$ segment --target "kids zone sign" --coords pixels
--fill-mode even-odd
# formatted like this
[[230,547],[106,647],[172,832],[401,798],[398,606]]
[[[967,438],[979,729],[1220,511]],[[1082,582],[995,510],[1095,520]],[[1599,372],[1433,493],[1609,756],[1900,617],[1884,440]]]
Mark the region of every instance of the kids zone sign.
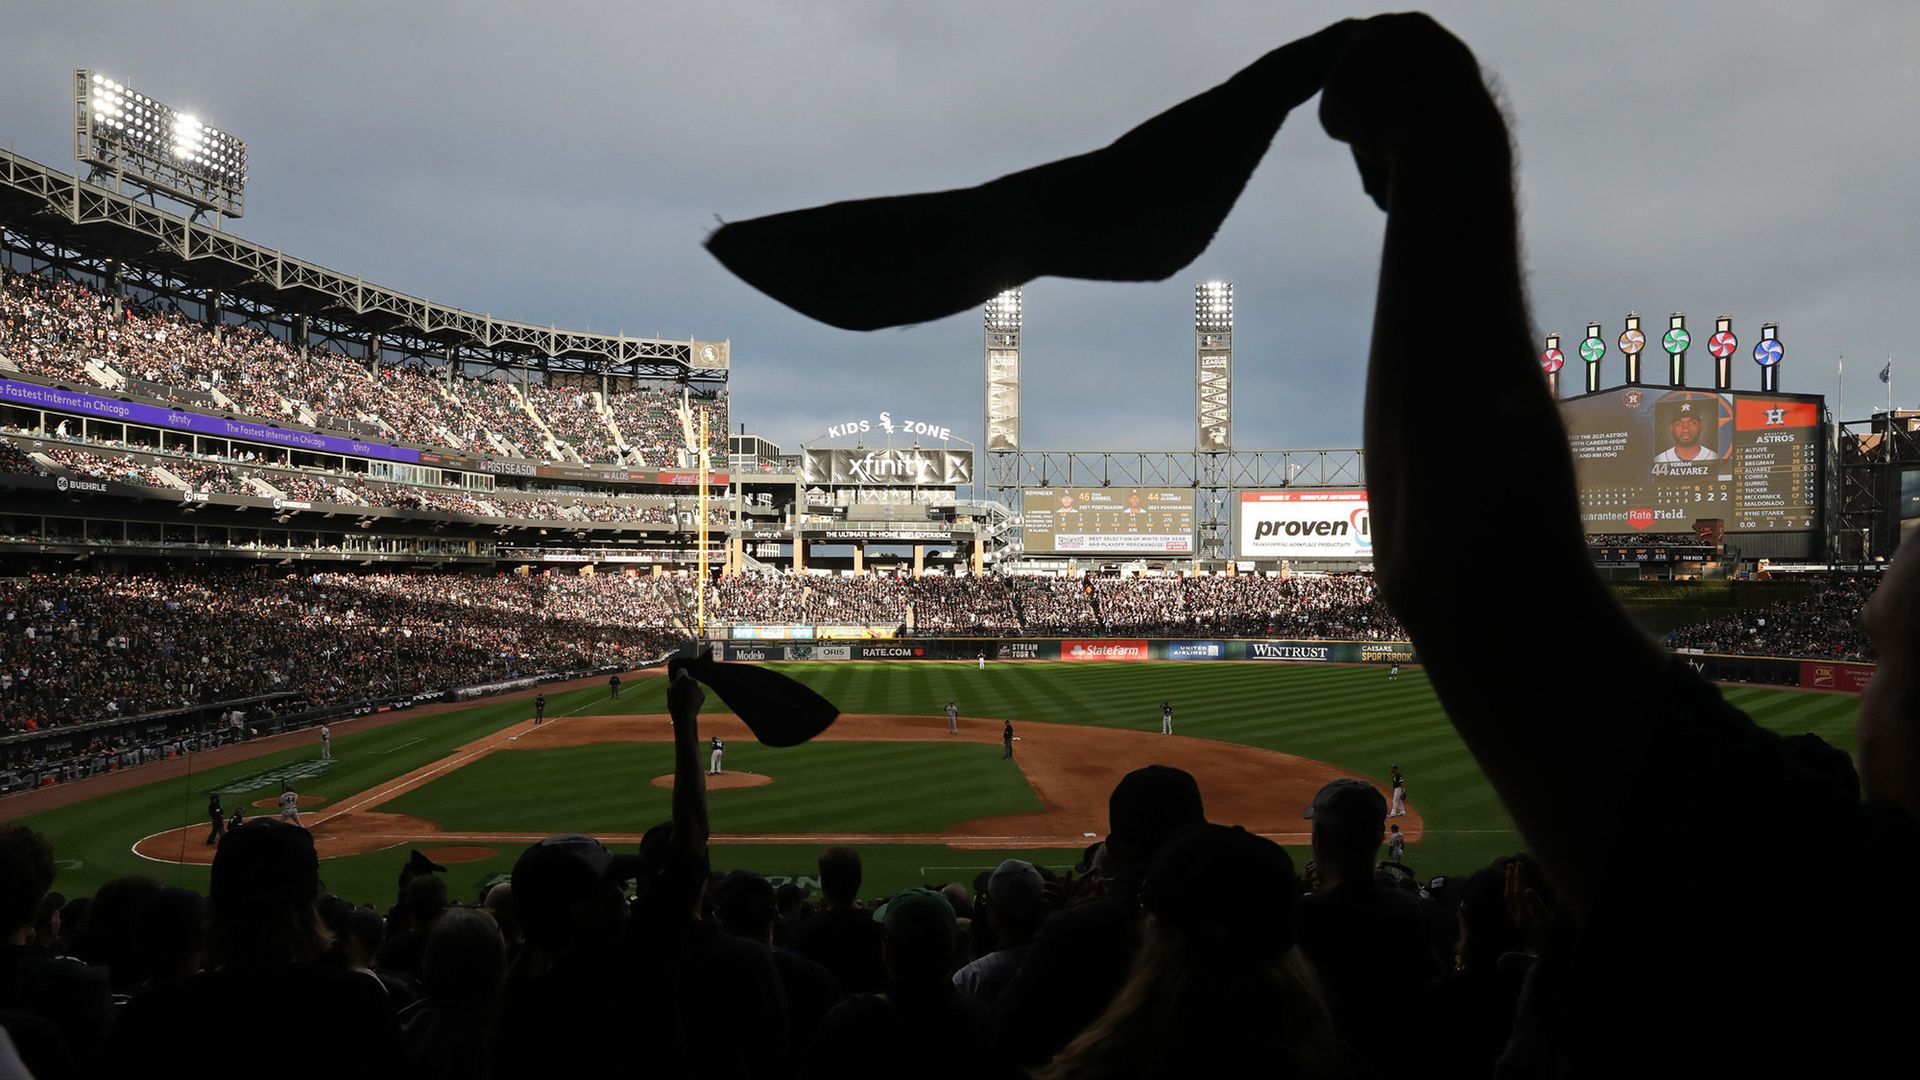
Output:
[[1363,490],[1288,490],[1284,491],[1243,491],[1239,493],[1236,555],[1243,558],[1371,558],[1373,544],[1367,493]]

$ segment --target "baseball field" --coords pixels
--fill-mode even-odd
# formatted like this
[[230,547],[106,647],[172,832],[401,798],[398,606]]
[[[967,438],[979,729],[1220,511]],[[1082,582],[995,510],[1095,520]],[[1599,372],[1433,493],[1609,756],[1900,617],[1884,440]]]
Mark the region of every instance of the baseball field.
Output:
[[[907,883],[964,880],[1013,853],[1064,870],[1105,830],[1105,797],[1121,774],[1154,761],[1182,766],[1197,775],[1210,818],[1274,836],[1304,861],[1307,836],[1299,811],[1323,781],[1346,774],[1383,782],[1394,764],[1408,775],[1407,862],[1422,876],[1466,871],[1522,846],[1518,833],[1445,718],[1419,667],[1391,682],[1384,667],[1216,663],[999,663],[837,663],[777,665],[831,698],[845,714],[821,740],[785,751],[761,747],[712,695],[700,731],[725,739],[724,775],[709,779],[715,868],[749,867],[778,878],[811,879],[818,850],[832,842],[857,843],[867,861],[866,893],[880,895]],[[634,674],[614,701],[603,682],[547,687],[547,723],[533,726],[531,694],[371,717],[334,725],[333,761],[320,761],[317,734],[305,731],[0,800],[0,817],[34,826],[52,839],[62,866],[56,889],[85,895],[113,877],[142,873],[203,890],[207,884],[207,793],[269,817],[284,780],[301,795],[303,823],[314,831],[328,888],[355,901],[387,902],[410,847],[446,863],[456,898],[470,897],[509,869],[524,845],[554,832],[585,831],[620,846],[669,815],[671,747],[662,680],[657,671]],[[1851,752],[1858,699],[1852,695],[1728,686],[1726,696],[1774,731],[1815,733]],[[1160,734],[1162,700],[1175,706],[1175,735]],[[949,735],[944,709],[951,698],[960,710],[960,733]],[[1004,757],[1003,722],[1013,722],[1014,757]]]

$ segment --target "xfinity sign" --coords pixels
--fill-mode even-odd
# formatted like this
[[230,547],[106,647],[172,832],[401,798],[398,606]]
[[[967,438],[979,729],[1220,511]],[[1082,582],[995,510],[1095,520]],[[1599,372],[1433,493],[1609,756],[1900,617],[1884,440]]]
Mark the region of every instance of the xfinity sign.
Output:
[[1236,555],[1241,558],[1304,558],[1371,559],[1373,542],[1367,496],[1365,490],[1291,490],[1283,491],[1244,491],[1239,493]]

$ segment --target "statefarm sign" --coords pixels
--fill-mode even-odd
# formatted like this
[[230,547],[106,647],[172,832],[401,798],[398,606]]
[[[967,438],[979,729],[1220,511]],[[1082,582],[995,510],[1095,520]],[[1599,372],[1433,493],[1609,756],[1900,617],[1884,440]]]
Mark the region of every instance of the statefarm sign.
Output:
[[1240,491],[1237,555],[1242,558],[1372,558],[1372,543],[1367,492],[1361,490]]
[[1061,644],[1061,659],[1069,661],[1143,661],[1150,659],[1149,644],[1146,640],[1063,640]]

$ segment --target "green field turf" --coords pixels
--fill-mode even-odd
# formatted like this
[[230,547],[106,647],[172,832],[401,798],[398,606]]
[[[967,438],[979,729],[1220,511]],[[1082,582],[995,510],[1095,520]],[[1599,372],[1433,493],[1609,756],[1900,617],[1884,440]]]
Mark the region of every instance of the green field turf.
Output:
[[[966,717],[1080,723],[1158,732],[1160,700],[1173,700],[1180,735],[1267,747],[1377,778],[1399,763],[1409,776],[1409,798],[1425,819],[1426,837],[1408,848],[1408,862],[1422,874],[1459,873],[1521,846],[1509,819],[1442,714],[1421,670],[1410,667],[1392,684],[1382,668],[1205,663],[1111,664],[939,664],[906,662],[779,665],[784,671],[814,686],[848,712],[938,715],[951,696]],[[727,749],[728,767],[742,770],[792,754],[820,754],[810,766],[846,776],[839,786],[808,784],[795,771],[768,788],[715,793],[714,831],[915,832],[965,817],[1004,813],[1032,795],[1023,782],[1003,789],[938,789],[939,777],[971,772],[975,761],[946,759],[950,751],[980,750],[986,774],[1004,779],[996,747],[874,743],[873,773],[841,767],[859,760],[863,744],[828,744],[778,752],[738,740]],[[665,817],[667,792],[646,781],[669,770],[663,744],[590,747],[579,759],[547,758],[572,751],[512,751],[463,768],[470,782],[436,782],[404,797],[440,805],[387,807],[474,829],[625,831]],[[51,838],[64,865],[56,889],[84,895],[115,876],[141,872],[204,890],[206,870],[145,861],[129,849],[138,837],[182,824],[204,824],[205,791],[277,766],[314,759],[318,744],[24,818]],[[530,715],[526,702],[496,702],[334,739],[336,760],[324,775],[298,784],[300,792],[342,799],[418,767]],[[1776,732],[1810,731],[1851,752],[1859,699],[1853,696],[1733,686],[1723,689],[1728,699]],[[864,846],[869,894],[909,883],[960,879],[999,860],[991,854],[932,846]],[[332,889],[356,900],[388,901],[405,849],[326,861],[322,871]],[[630,683],[619,702],[608,701],[604,687],[549,695],[549,716],[665,712],[663,680]],[[775,876],[809,876],[818,848],[801,843],[717,849],[716,868],[747,866]],[[509,870],[517,852],[503,851],[492,859],[455,866],[449,881],[458,896]],[[1065,868],[1079,852],[1039,853],[1046,864]],[[511,820],[483,816],[510,805],[525,809]],[[276,794],[273,784],[226,804]],[[725,712],[710,696],[708,713]],[[907,767],[916,779],[898,782]]]
[[[980,743],[876,742],[814,743],[778,750],[735,739],[725,751],[725,767],[731,772],[777,775],[778,782],[768,786],[708,792],[714,831],[750,834],[817,832],[822,827],[822,807],[830,807],[835,827],[847,833],[939,832],[956,823],[979,817],[1037,811],[1042,807],[1020,771],[1004,762],[1000,746]],[[672,744],[627,742],[558,749],[496,753],[448,773],[383,805],[380,809],[434,820],[448,831],[636,833],[671,817],[671,791],[647,782],[673,771]]]

